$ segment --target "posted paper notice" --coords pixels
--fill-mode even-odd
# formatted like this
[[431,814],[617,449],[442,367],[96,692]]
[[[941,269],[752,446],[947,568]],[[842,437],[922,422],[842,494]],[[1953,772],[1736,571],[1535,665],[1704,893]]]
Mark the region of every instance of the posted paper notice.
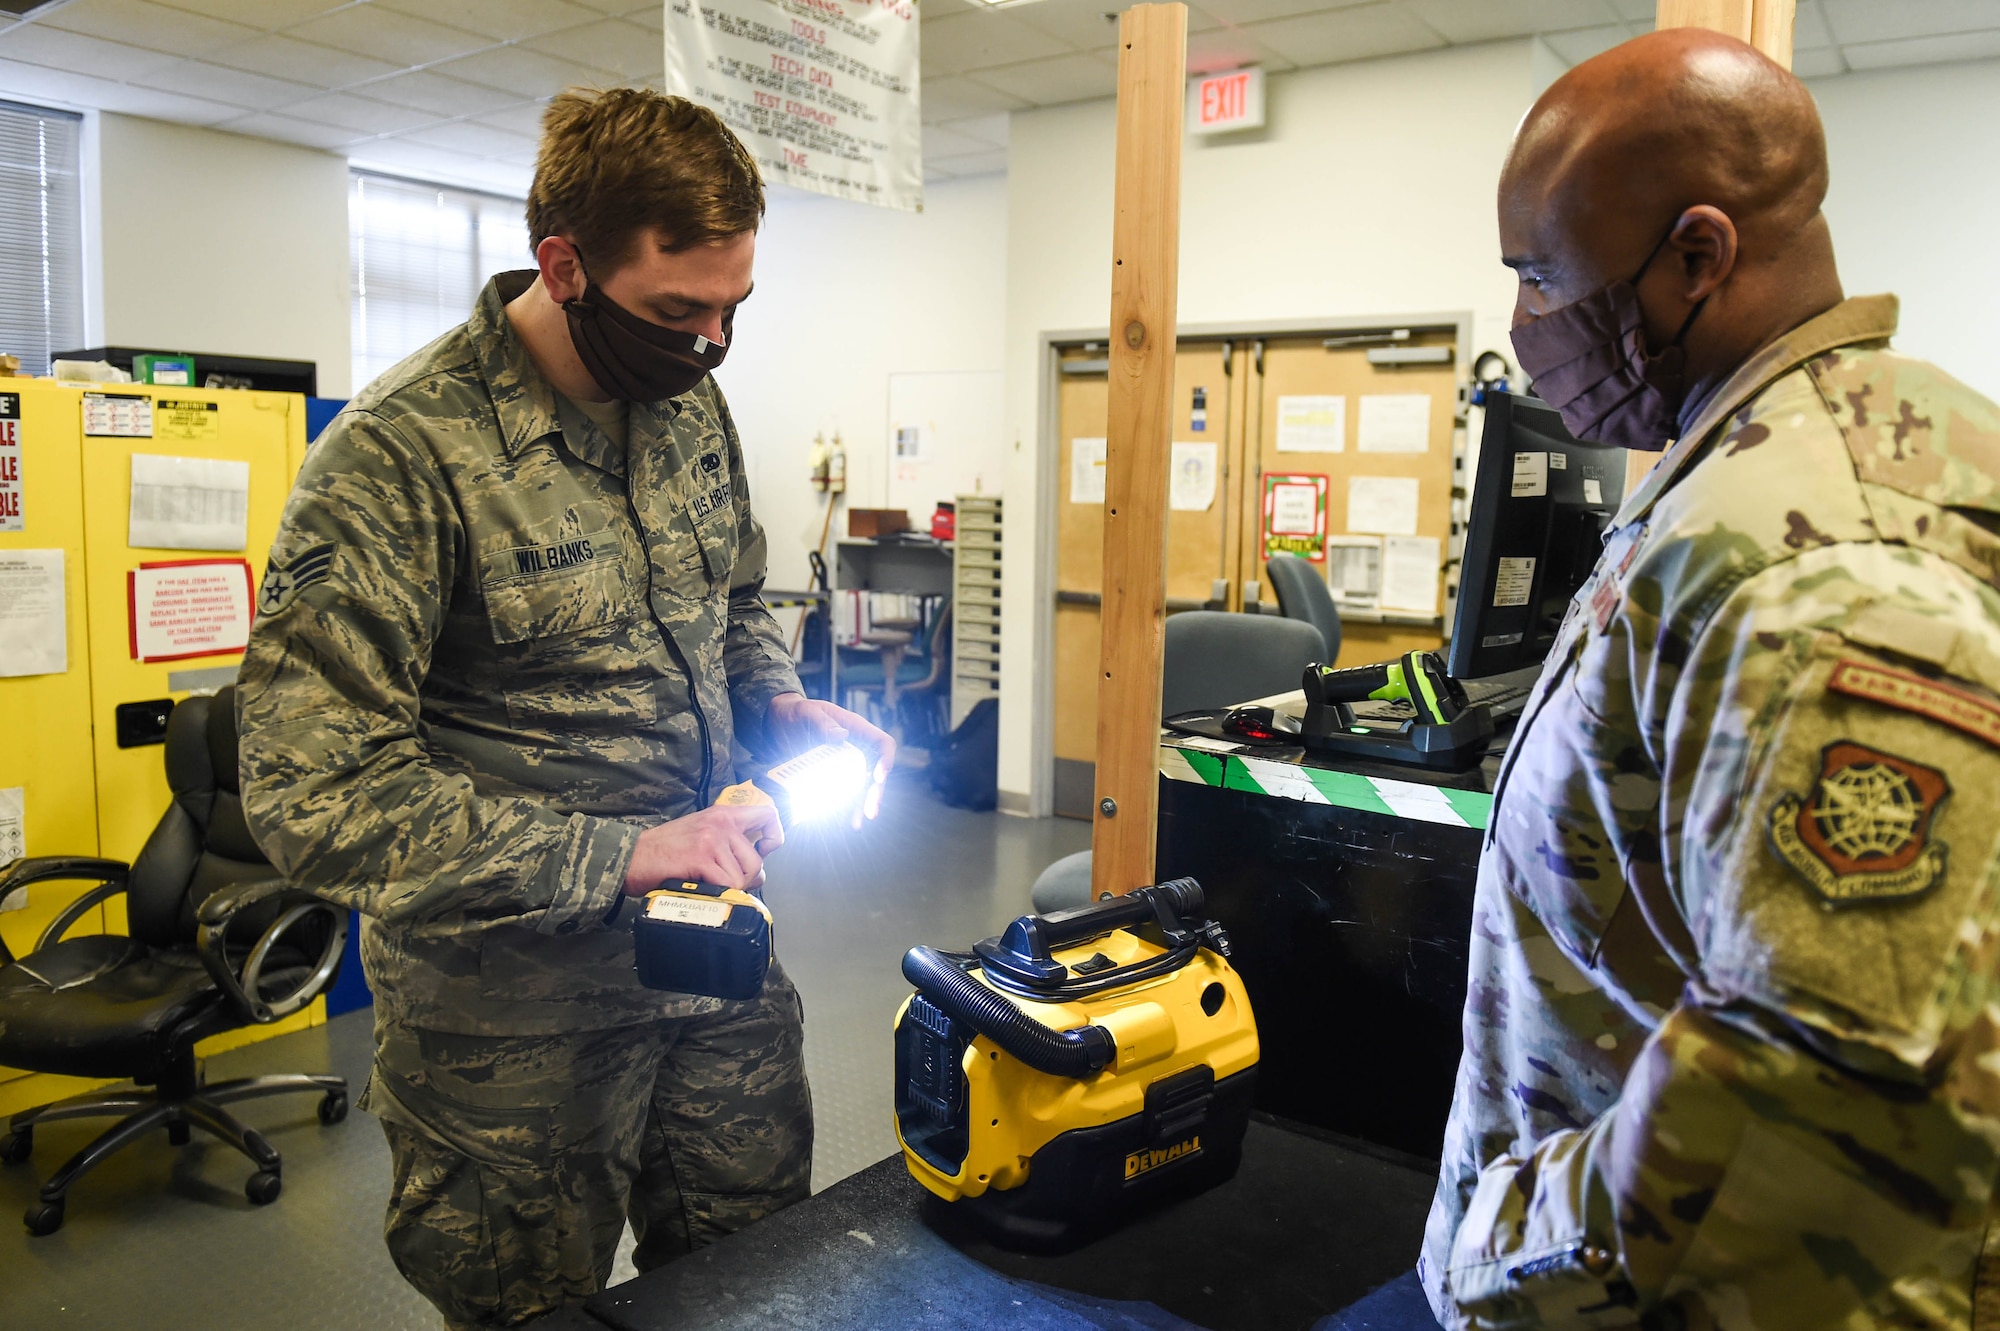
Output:
[[1380,604],[1382,609],[1436,615],[1441,563],[1441,542],[1437,537],[1391,536],[1384,539]]
[[61,673],[67,671],[65,552],[60,549],[19,549],[0,551],[0,678]]
[[131,658],[149,662],[239,652],[246,646],[251,623],[253,598],[250,564],[245,560],[208,560],[143,565],[127,574]]
[[1180,511],[1208,511],[1213,504],[1217,487],[1217,467],[1218,445],[1212,442],[1175,442],[1172,446],[1170,497],[1170,508]]
[[1383,540],[1379,536],[1329,536],[1327,546],[1328,563],[1327,574],[1330,591],[1337,600],[1359,606],[1371,606],[1376,603],[1381,587]]
[[251,467],[244,461],[137,454],[131,457],[131,494],[128,545],[138,549],[244,550],[247,546],[247,517]]
[[1421,483],[1415,477],[1353,476],[1349,482],[1347,528],[1349,532],[1409,536],[1416,534]]
[[1276,449],[1280,452],[1342,452],[1345,448],[1345,397],[1341,395],[1282,395],[1278,398]]
[[1101,438],[1076,438],[1072,442],[1070,502],[1078,504],[1102,504],[1105,500],[1105,480],[1107,439]]
[[[0,866],[26,857],[25,819],[25,787],[16,786],[0,788]],[[0,910],[23,910],[28,904],[28,894],[24,892],[13,893],[10,902],[0,906]]]
[[1360,399],[1357,445],[1360,452],[1395,453],[1423,453],[1429,449],[1431,401],[1430,394],[1367,394]]

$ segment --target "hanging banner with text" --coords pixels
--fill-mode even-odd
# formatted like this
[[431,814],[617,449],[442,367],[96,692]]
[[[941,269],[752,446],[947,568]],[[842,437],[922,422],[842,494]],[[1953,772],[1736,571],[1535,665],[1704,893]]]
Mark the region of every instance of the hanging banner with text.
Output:
[[922,211],[922,166],[919,103],[919,26],[916,0],[665,0],[666,90],[712,108],[746,144],[768,181],[880,206]]
[[144,564],[128,573],[128,604],[131,657],[149,663],[239,652],[246,647],[252,619],[252,571],[247,560],[174,561]]

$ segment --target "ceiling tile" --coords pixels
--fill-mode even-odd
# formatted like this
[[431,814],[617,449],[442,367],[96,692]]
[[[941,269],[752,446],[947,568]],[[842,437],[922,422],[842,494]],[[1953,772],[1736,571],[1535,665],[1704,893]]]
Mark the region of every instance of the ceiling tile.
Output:
[[1602,0],[1512,0],[1502,5],[1489,0],[1406,0],[1407,7],[1420,19],[1452,43],[1469,43],[1601,25],[1611,16]]
[[1006,11],[972,12],[924,23],[921,35],[921,70],[926,77],[1065,55],[1070,47],[1020,22]]
[[266,31],[278,30],[352,2],[349,0],[155,0],[159,4],[185,12],[247,25]]
[[359,146],[348,153],[351,164],[441,184],[451,184],[519,196],[524,195],[531,173],[525,168],[507,166],[437,147],[415,143],[402,139],[386,139]]
[[1079,53],[998,68],[980,70],[972,79],[1025,99],[1036,105],[1048,105],[1111,96],[1116,93],[1117,71],[1116,61],[1107,55]]
[[86,3],[65,5],[35,20],[54,27],[178,55],[206,55],[218,49],[259,35],[255,29],[139,0],[90,0]]
[[1835,45],[1818,0],[1801,0],[1796,9],[1794,32],[1794,51],[1817,49]]
[[620,81],[615,74],[518,47],[504,46],[440,64],[434,68],[437,73],[509,93],[512,100],[551,95],[578,86],[597,87],[614,86]]
[[1284,52],[1299,66],[1329,64],[1406,53],[1443,46],[1443,39],[1405,10],[1385,3],[1255,24],[1249,30],[1267,45]]
[[1225,24],[1235,26],[1309,13],[1316,13],[1376,3],[1380,0],[1204,0],[1204,7]]
[[1022,109],[1032,104],[1026,100],[970,81],[960,76],[923,79],[920,91],[921,114],[925,121],[942,121],[971,116]]
[[616,73],[628,79],[643,79],[661,75],[664,69],[664,44],[659,34],[622,20],[601,20],[586,26],[571,28],[523,42],[525,47],[584,65]]
[[117,80],[133,77],[176,61],[180,57],[64,30],[36,22],[0,29],[0,57],[13,60]]
[[620,15],[627,21],[649,29],[656,34],[664,33],[664,5],[653,5],[640,10]]
[[219,123],[216,128],[232,132],[322,149],[338,148],[355,141],[359,136],[355,131],[274,113],[258,112]]
[[486,37],[381,8],[371,3],[337,10],[289,29],[289,35],[406,67],[437,62],[493,45]]
[[1542,39],[1568,64],[1572,67],[1627,41],[1631,35],[1624,24],[1613,24],[1558,33],[1544,34]]
[[994,150],[994,145],[938,125],[924,125],[922,135],[922,157],[927,161],[936,158],[977,154]]
[[2000,29],[1943,36],[1915,37],[1892,41],[1846,44],[1839,48],[1849,68],[1858,70],[1982,59],[2000,56]]
[[1616,16],[1627,21],[1653,23],[1657,17],[1657,0],[1608,0],[1609,5],[1615,12]]
[[1847,66],[1838,49],[1829,47],[1795,52],[1792,68],[1797,77],[1809,79],[1837,75],[1847,72]]
[[204,55],[210,62],[254,73],[259,73],[325,88],[337,88],[394,73],[403,66],[280,35],[270,35]]
[[7,59],[0,51],[0,88],[5,88],[9,96],[86,107],[95,106],[99,97],[120,88],[115,82],[86,75]]
[[538,139],[542,128],[542,118],[547,105],[541,101],[533,101],[482,114],[476,118],[480,123],[529,137]]
[[1294,68],[1292,61],[1241,29],[1220,29],[1209,32],[1189,35],[1186,67],[1190,74],[1201,75],[1257,64],[1271,72],[1280,72]]
[[601,12],[566,0],[373,0],[375,7],[395,11],[503,41],[513,41],[602,19]]
[[[1006,17],[1076,50],[1106,50],[1116,48],[1118,28],[1116,15],[1121,6],[1120,0],[1041,0],[1007,12]],[[928,43],[932,23],[926,23],[922,37]]]
[[1896,0],[1893,4],[1878,0],[1823,0],[1822,7],[1835,42],[1842,44],[1961,33],[2000,28],[2000,4],[1993,0]]
[[374,99],[431,112],[440,117],[459,117],[494,112],[525,100],[525,94],[506,92],[467,82],[429,71],[415,71],[363,85],[355,91]]
[[88,104],[100,110],[205,127],[241,116],[243,109],[181,94],[142,88],[127,84],[110,84]]
[[394,134],[436,123],[438,118],[430,113],[344,93],[335,93],[298,103],[287,110],[296,117],[371,134]]
[[985,116],[972,117],[944,122],[940,127],[978,141],[983,148],[1006,147],[1009,141],[1010,119],[1005,113]]
[[444,124],[398,136],[411,141],[438,146],[480,157],[497,157],[534,152],[534,138],[470,121],[461,121]]
[[237,106],[262,111],[294,103],[320,95],[321,89],[188,59],[153,71],[131,81],[148,87],[221,101]]

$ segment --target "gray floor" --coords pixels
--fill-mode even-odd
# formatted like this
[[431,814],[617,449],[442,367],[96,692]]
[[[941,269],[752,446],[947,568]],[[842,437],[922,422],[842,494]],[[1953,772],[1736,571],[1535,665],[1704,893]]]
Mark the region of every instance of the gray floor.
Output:
[[[380,1223],[388,1189],[387,1151],[371,1118],[357,1111],[335,1129],[318,1125],[311,1096],[248,1102],[240,1115],[285,1154],[285,1193],[271,1207],[252,1207],[241,1193],[249,1162],[197,1132],[193,1145],[172,1150],[163,1139],[129,1148],[73,1189],[65,1227],[52,1237],[31,1240],[17,1222],[42,1178],[106,1124],[65,1122],[40,1129],[29,1165],[0,1167],[0,1329],[145,1327],[149,1331],[278,1326],[300,1331],[439,1327],[430,1306],[401,1282],[380,1243]],[[1043,865],[1089,843],[1086,823],[965,813],[935,803],[913,783],[897,783],[880,820],[861,831],[798,831],[771,864],[767,898],[777,919],[778,952],[806,1000],[808,1058],[818,1126],[814,1187],[822,1188],[893,1152],[890,1021],[906,990],[898,969],[903,950],[917,942],[964,948],[1027,909],[1029,885]],[[263,1072],[332,1070],[360,1089],[370,1057],[370,1017],[365,1011],[216,1058],[208,1071],[212,1080]]]

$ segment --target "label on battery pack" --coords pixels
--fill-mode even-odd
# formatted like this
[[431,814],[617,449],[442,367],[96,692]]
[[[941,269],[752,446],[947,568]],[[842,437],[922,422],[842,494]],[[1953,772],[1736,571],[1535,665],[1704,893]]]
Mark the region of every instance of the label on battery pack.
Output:
[[716,928],[726,925],[733,907],[729,902],[713,898],[684,896],[677,894],[662,894],[648,897],[647,917],[651,919]]

